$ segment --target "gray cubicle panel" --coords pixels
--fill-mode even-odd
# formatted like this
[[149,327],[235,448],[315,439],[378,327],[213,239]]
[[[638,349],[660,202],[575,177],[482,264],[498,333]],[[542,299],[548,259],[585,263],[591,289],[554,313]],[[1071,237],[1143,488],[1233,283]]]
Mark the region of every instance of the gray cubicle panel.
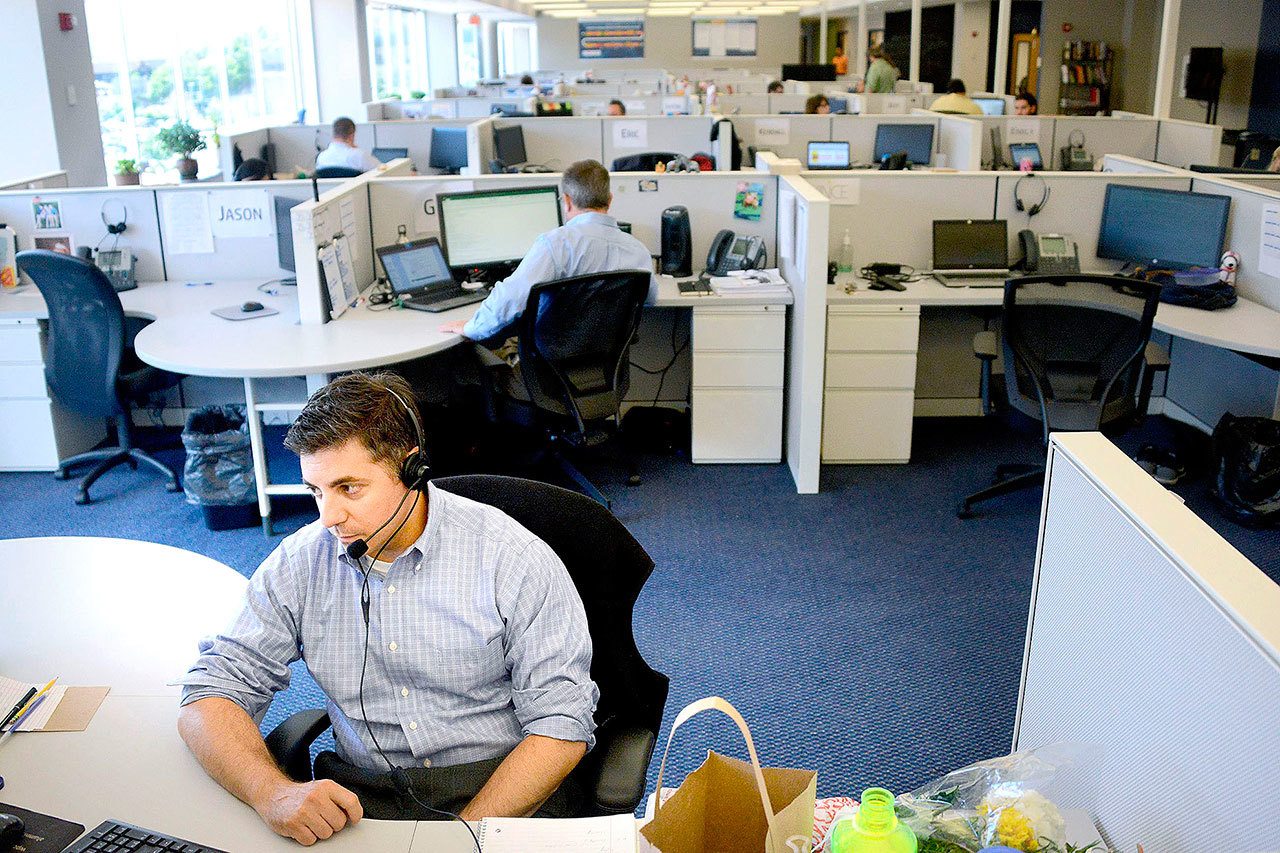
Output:
[[731,94],[717,94],[716,107],[720,113],[727,117],[733,117],[737,115],[753,115],[768,114],[770,109],[769,96],[763,93],[763,85],[762,92],[758,94],[745,93],[736,91]]
[[269,140],[269,129],[264,127],[224,137],[225,141],[219,153],[219,164],[225,180],[232,180],[234,175],[234,161],[233,148],[238,146],[243,159],[258,158],[262,155],[261,149]]
[[1260,263],[1264,259],[1262,243],[1264,212],[1266,208],[1280,208],[1280,181],[1270,184],[1262,182],[1243,184],[1235,181],[1233,175],[1222,175],[1220,181],[1199,175],[1191,181],[1191,189],[1196,192],[1209,193],[1229,196],[1232,200],[1225,245],[1239,254],[1241,261],[1241,268],[1237,278],[1237,289],[1240,295],[1280,312],[1280,278],[1260,271]]
[[1258,188],[1276,191],[1280,191],[1280,173],[1260,172],[1254,172],[1247,174],[1228,173],[1220,175],[1219,177]]
[[[1104,116],[1056,116],[1054,120],[1052,155],[1053,169],[1061,166],[1060,148],[1067,146],[1071,132],[1077,130],[1084,134],[1084,148],[1098,162],[1108,153],[1122,154],[1153,161],[1156,156],[1156,145],[1159,122],[1153,118],[1116,118]],[[1050,151],[1044,151],[1042,142],[1042,155],[1049,161]]]
[[[711,116],[627,117],[606,118],[597,119],[602,123],[603,164],[609,169],[614,159],[650,151],[666,151],[688,156],[698,152],[712,153],[713,147],[709,137],[714,120]],[[634,139],[633,133],[639,131],[643,144],[621,141],[625,137]]]
[[983,168],[990,168],[992,161],[992,129],[994,128],[1001,147],[1001,160],[1008,167],[1010,160],[1009,146],[1011,142],[1039,144],[1046,169],[1054,162],[1052,157],[1054,118],[1049,116],[983,116],[970,117],[982,124],[981,140],[982,146],[980,158]]
[[[127,219],[127,230],[119,237],[119,248],[137,256],[136,276],[141,281],[156,281],[165,279],[164,262],[159,235],[155,194],[151,187],[119,188],[47,189],[38,192],[20,191],[0,193],[0,221],[17,231],[19,251],[34,248],[35,237],[69,238],[74,247],[112,247],[115,239],[108,234],[103,216],[114,224],[123,212]],[[59,228],[36,230],[33,206],[37,200],[57,203],[61,223]]]
[[[524,141],[529,163],[541,165],[558,172],[574,162],[585,159],[594,159],[608,166],[610,161],[603,159],[601,118],[575,117],[495,118],[494,126],[503,127],[518,123],[523,129]],[[480,165],[487,170],[487,163]]]
[[873,115],[843,115],[831,116],[831,132],[830,139],[850,142],[850,158],[854,164],[867,164],[873,162],[873,157],[877,127],[881,124],[929,124],[934,127],[933,148],[935,155],[939,151],[940,137],[938,130],[938,116],[918,115],[871,114]]
[[739,137],[745,146],[753,146],[758,150],[770,151],[783,158],[794,158],[804,162],[807,154],[807,142],[832,140],[832,122],[835,117],[827,115],[799,115],[795,116],[765,115],[737,115],[726,117],[733,123]]
[[431,137],[431,127],[464,128],[475,119],[432,119],[424,120],[382,121],[372,124],[375,140],[374,147],[407,148],[409,157],[418,171],[425,174],[429,172]]
[[[275,146],[278,171],[287,172],[302,170],[309,173],[313,170],[317,153],[327,147],[331,140],[331,124],[318,125],[288,125],[269,128],[269,141]],[[356,124],[356,145],[366,151],[374,147],[375,137],[372,123],[365,122]]]
[[1183,168],[1193,164],[1217,165],[1223,152],[1221,143],[1222,131],[1221,126],[1171,119],[1159,120],[1155,159],[1159,162]]
[[784,93],[767,95],[769,103],[768,112],[775,114],[787,112],[803,114],[808,98],[812,95],[806,94],[788,94]]

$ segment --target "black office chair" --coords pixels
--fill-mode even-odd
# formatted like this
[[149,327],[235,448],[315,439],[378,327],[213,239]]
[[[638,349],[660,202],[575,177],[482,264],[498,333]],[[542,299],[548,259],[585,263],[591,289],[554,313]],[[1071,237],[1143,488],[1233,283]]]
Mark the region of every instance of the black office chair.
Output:
[[[584,604],[593,649],[591,676],[601,692],[595,713],[597,745],[570,774],[586,791],[585,816],[632,813],[644,795],[646,775],[658,734],[669,690],[669,677],[650,668],[636,646],[632,626],[634,605],[655,564],[625,526],[601,505],[575,492],[540,482],[493,475],[466,475],[435,479],[434,484],[442,490],[499,508],[549,545],[565,565]],[[266,738],[269,750],[286,774],[299,782],[313,778],[309,746],[329,725],[329,718],[322,709],[297,712],[274,729]]]
[[[490,413],[507,420],[540,428],[544,437],[546,454],[584,493],[610,508],[611,502],[565,455],[567,451],[602,445],[620,423],[619,410],[630,383],[629,348],[637,331],[650,280],[648,271],[613,271],[541,283],[532,288],[519,322],[519,363],[514,369],[502,362],[487,364],[481,374]],[[639,477],[629,446],[624,442],[623,449],[629,484],[639,485]]]
[[364,173],[359,169],[344,167],[325,167],[321,168],[317,168],[314,175],[317,179],[332,178],[351,178],[359,176]]
[[81,482],[74,502],[81,505],[90,503],[89,487],[106,472],[123,463],[136,470],[139,461],[166,475],[168,492],[180,490],[177,473],[131,443],[129,401],[143,402],[149,393],[174,386],[178,376],[141,363],[127,344],[125,318],[121,302],[108,277],[95,265],[80,258],[44,250],[28,250],[16,255],[17,266],[33,280],[45,300],[49,316],[45,374],[47,383],[59,403],[70,410],[87,416],[114,419],[117,446],[88,451],[60,461],[54,477],[67,480],[71,468],[93,462],[98,463]]
[[673,152],[646,152],[615,158],[612,162],[611,171],[653,171],[659,163],[666,163],[675,159],[678,155]]
[[[1032,276],[1009,279],[1005,284],[1002,317],[1002,347],[1007,401],[1012,408],[1040,422],[1045,447],[1052,431],[1122,430],[1136,423],[1146,411],[1146,399],[1136,402],[1154,317],[1159,303],[1160,286],[1140,280],[1103,275],[1076,274]],[[963,499],[956,512],[960,518],[972,518],[975,503],[1043,483],[1044,465],[999,465],[994,484]],[[974,339],[975,354],[983,361],[984,408],[988,405],[991,364],[997,356],[993,332],[980,332]],[[1149,396],[1150,383],[1142,384],[1142,398]]]

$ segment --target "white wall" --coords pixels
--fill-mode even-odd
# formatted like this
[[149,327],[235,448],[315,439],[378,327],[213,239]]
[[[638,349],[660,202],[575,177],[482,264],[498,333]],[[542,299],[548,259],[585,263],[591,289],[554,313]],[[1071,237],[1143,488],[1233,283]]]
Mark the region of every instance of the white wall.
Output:
[[591,68],[595,70],[634,67],[657,68],[661,67],[688,68],[704,65],[709,68],[748,67],[776,73],[782,64],[798,62],[800,33],[799,16],[795,14],[758,17],[757,57],[692,57],[692,20],[687,17],[645,17],[645,56],[641,59],[582,60],[578,55],[578,20],[541,15],[537,16],[538,60],[540,67],[551,69]]
[[971,91],[981,90],[985,85],[988,67],[988,46],[993,35],[990,31],[990,0],[957,0],[954,23],[952,76],[964,80]]
[[320,115],[318,121],[328,123],[341,116],[360,118],[365,114],[363,104],[372,100],[364,0],[312,0],[312,18]]
[[437,89],[455,86],[458,82],[456,32],[456,20],[453,15],[436,12],[428,12],[428,71],[432,88]]
[[3,80],[5,111],[11,117],[8,132],[0,133],[0,182],[15,180],[21,177],[60,169],[41,40],[38,36],[39,30],[37,11],[33,4],[15,4],[4,11],[4,26],[0,27],[0,76]]
[[1206,116],[1205,103],[1181,98],[1183,67],[1191,47],[1223,47],[1225,68],[1217,124],[1227,128],[1243,128],[1247,126],[1252,84],[1262,11],[1263,0],[1232,0],[1228,9],[1214,4],[1186,0],[1182,3],[1171,111],[1171,117],[1203,122]]

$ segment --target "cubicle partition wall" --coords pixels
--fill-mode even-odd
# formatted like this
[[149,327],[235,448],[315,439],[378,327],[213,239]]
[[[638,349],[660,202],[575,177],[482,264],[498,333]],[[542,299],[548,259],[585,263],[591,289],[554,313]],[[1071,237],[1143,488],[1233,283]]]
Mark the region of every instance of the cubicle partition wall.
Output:
[[732,122],[743,145],[755,147],[758,151],[769,151],[782,158],[796,158],[802,162],[806,159],[807,142],[832,140],[832,116],[826,115],[781,116],[775,115],[734,115],[725,117]]
[[35,190],[65,188],[69,187],[69,180],[66,171],[54,171],[20,178],[0,185],[0,192],[9,191]]
[[[241,132],[224,134],[219,152],[219,166],[224,180],[233,180],[235,168],[234,161],[234,149],[238,147],[242,159],[258,158],[262,157],[262,150],[269,140],[269,129],[264,127],[245,130]],[[277,161],[277,171],[287,168]]]
[[[516,125],[522,127],[527,157],[530,164],[540,165],[558,172],[574,162],[584,159],[596,159],[608,167],[610,162],[603,160],[603,124],[601,119],[575,117],[561,118],[549,117],[532,119],[495,117],[493,127],[505,127]],[[489,170],[486,160],[484,172]]]
[[734,117],[738,115],[755,115],[768,114],[770,110],[770,95],[762,93],[749,93],[737,91],[731,94],[719,93],[717,97],[715,107],[722,114],[728,117]]
[[1057,169],[1062,166],[1061,149],[1069,146],[1073,132],[1078,143],[1083,135],[1082,147],[1097,161],[1109,153],[1124,154],[1147,160],[1156,160],[1156,141],[1160,124],[1155,118],[1116,118],[1104,116],[1056,116],[1053,120],[1053,138],[1050,151],[1044,150],[1045,144],[1041,141],[1042,153],[1047,163],[1052,162],[1052,168]]
[[1192,164],[1218,165],[1222,150],[1221,146],[1222,130],[1221,126],[1171,119],[1160,119],[1154,159],[1158,162],[1184,168]]
[[982,124],[967,117],[944,115],[938,119],[935,142],[937,157],[936,165],[961,171],[977,171],[981,169],[980,155]]
[[1000,148],[1000,160],[1008,167],[1010,159],[1009,144],[1014,143],[1035,143],[1039,145],[1046,169],[1052,164],[1053,129],[1054,119],[1048,116],[975,116],[971,120],[981,123],[981,168],[990,168],[993,161],[992,130]]
[[[318,254],[321,247],[332,242],[339,235],[344,236],[350,251],[358,291],[362,293],[374,283],[376,262],[374,255],[374,244],[370,231],[371,213],[369,188],[374,179],[367,173],[321,194],[320,199],[304,202],[291,210],[300,322],[304,324],[322,324],[330,318],[325,313],[332,308],[324,289],[324,281]],[[386,178],[390,182],[406,179]],[[394,242],[394,237],[385,243]]]
[[1126,155],[1108,154],[1103,157],[1102,164],[1102,171],[1110,173],[1153,174],[1165,175],[1174,174],[1180,174],[1184,171],[1177,167],[1132,157]]
[[602,122],[602,162],[608,169],[616,158],[652,151],[667,151],[688,155],[698,152],[710,152],[714,149],[709,134],[715,118],[708,116],[674,116],[633,118],[623,117],[595,119]]
[[[318,125],[288,125],[269,128],[269,142],[275,147],[277,171],[290,173],[305,172],[309,174],[314,168],[316,155],[330,144],[332,136],[330,124]],[[366,122],[356,124],[356,145],[368,152],[377,144],[372,124]]]
[[373,124],[373,146],[384,148],[407,148],[408,156],[419,173],[428,174],[433,172],[429,165],[430,159],[432,127],[464,128],[476,120],[470,119],[435,119],[427,121],[380,121]]

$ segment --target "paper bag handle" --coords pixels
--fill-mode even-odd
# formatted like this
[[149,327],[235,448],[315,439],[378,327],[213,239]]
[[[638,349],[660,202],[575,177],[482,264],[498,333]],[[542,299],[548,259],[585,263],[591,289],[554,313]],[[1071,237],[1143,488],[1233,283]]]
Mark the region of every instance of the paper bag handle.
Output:
[[663,755],[655,790],[653,816],[655,820],[661,803],[662,782],[670,746],[676,731],[682,724],[703,711],[718,710],[733,720],[744,737],[752,767],[764,809],[768,830],[768,836],[772,836],[775,820],[775,815],[767,789],[752,737],[745,720],[732,704],[717,695],[694,701],[682,709],[674,720]]

